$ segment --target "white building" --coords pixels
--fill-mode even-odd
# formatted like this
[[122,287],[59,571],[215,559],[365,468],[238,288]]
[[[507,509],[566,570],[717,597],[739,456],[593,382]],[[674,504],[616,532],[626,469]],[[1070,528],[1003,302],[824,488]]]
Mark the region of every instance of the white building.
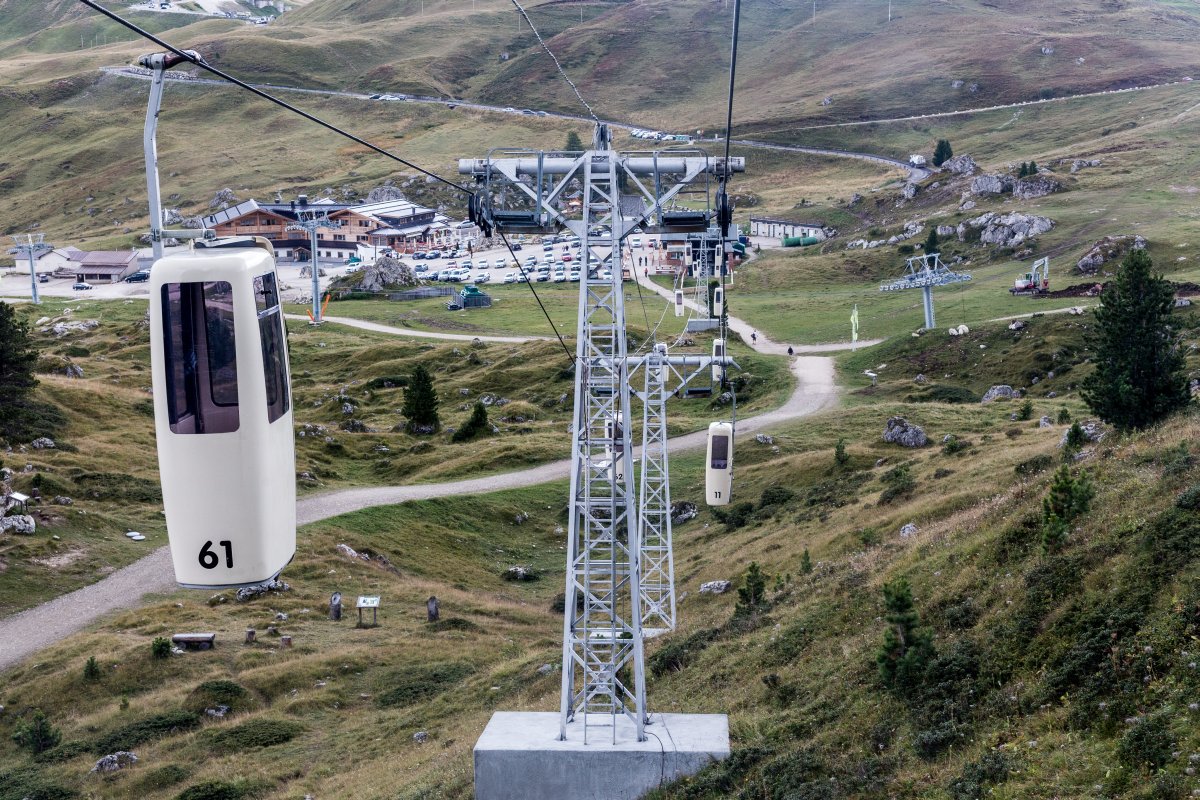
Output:
[[809,237],[823,240],[827,238],[824,229],[824,223],[816,221],[803,222],[751,216],[750,221],[750,232],[752,236],[756,236],[776,238],[802,238]]

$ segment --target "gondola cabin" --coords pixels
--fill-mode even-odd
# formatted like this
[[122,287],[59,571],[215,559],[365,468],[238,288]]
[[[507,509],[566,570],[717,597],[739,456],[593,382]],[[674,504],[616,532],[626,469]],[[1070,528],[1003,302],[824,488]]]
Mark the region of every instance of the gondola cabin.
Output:
[[681,289],[674,292],[674,308],[676,317],[683,317],[685,313],[684,293]]
[[[627,475],[631,474],[629,470],[630,460],[630,454],[625,450],[623,440],[624,412],[618,412],[616,424],[610,419],[605,423],[605,437],[610,443],[605,445],[605,456],[609,466],[609,474],[617,485],[624,484]],[[615,474],[612,470],[615,465]]]
[[725,350],[726,340],[723,338],[715,338],[713,344],[713,363],[711,368],[712,382],[719,385],[723,382],[722,380],[724,372],[723,360],[726,354]]
[[159,259],[151,269],[150,320],[155,425],[163,499],[176,582],[188,588],[228,588],[259,583],[275,577],[294,555],[296,522],[294,441],[286,338],[273,250],[264,238],[242,237],[197,243],[192,251]]
[[712,506],[728,505],[731,499],[733,468],[733,444],[734,428],[730,422],[714,422],[709,425],[706,458],[706,504]]
[[720,319],[724,312],[724,286],[716,286],[713,291],[713,317]]

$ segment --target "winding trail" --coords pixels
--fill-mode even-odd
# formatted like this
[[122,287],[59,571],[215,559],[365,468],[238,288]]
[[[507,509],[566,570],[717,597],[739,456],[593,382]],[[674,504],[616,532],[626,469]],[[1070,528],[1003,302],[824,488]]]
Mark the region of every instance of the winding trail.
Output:
[[[135,562],[90,585],[0,620],[0,672],[12,667],[42,649],[87,627],[106,614],[139,606],[144,595],[176,590],[169,549],[164,546]],[[307,524],[365,508],[439,497],[485,493],[568,479],[571,463],[565,459],[511,472],[444,483],[395,486],[349,488],[301,498],[297,503],[297,524]],[[750,434],[812,414],[835,403],[838,395],[832,358],[807,354],[792,359],[790,369],[796,379],[796,388],[780,408],[738,420],[738,434]],[[428,338],[523,342],[547,337],[498,337],[443,334],[397,328],[359,320],[326,317],[327,322],[402,336]],[[702,430],[669,439],[668,450],[678,452],[704,447],[707,433]],[[754,348],[762,353],[777,354],[786,352],[786,347],[760,336]],[[849,349],[848,342],[802,348],[802,352],[826,352]],[[749,342],[750,325],[731,316],[729,326]]]

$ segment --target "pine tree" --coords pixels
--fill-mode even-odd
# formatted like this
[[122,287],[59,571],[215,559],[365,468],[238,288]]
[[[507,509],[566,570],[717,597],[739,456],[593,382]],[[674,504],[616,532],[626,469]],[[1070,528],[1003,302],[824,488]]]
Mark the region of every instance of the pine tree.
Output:
[[745,573],[743,586],[738,588],[738,606],[747,610],[756,610],[765,602],[766,576],[756,562],[752,562]]
[[881,678],[888,687],[904,692],[916,686],[922,678],[925,666],[934,654],[932,640],[928,631],[921,627],[919,616],[915,609],[910,585],[906,578],[901,577],[884,585],[883,590],[886,612],[885,618],[889,625],[876,658]]
[[811,574],[813,567],[812,560],[807,545],[803,552],[800,565],[800,569],[801,573],[806,575]]
[[1046,552],[1057,552],[1066,542],[1070,522],[1087,511],[1096,491],[1085,472],[1077,478],[1072,478],[1068,466],[1063,464],[1055,474],[1049,492],[1043,500],[1043,547]]
[[1030,174],[1028,164],[1025,162],[1021,162],[1018,173],[1018,178],[1022,178],[1026,177]]
[[415,433],[419,427],[430,428],[434,431],[440,430],[440,420],[438,414],[438,401],[431,376],[423,364],[418,364],[414,370],[406,390],[402,413],[407,419],[407,430],[411,433]]
[[953,153],[951,145],[949,141],[945,139],[939,139],[936,144],[933,156],[932,163],[936,166],[940,166],[953,157]]
[[929,232],[923,245],[923,250],[926,255],[932,254],[940,252],[940,245],[936,227],[930,226]]
[[1180,337],[1170,318],[1175,292],[1168,281],[1151,273],[1152,262],[1145,250],[1132,250],[1123,261],[1115,279],[1107,285],[1101,295],[1101,306],[1095,310],[1096,324],[1088,337],[1088,343],[1094,352],[1095,371],[1083,382],[1083,398],[1094,413],[1121,430],[1146,428],[1188,404],[1189,394]]
[[35,709],[29,722],[22,721],[17,723],[15,731],[12,735],[12,739],[20,746],[26,748],[36,755],[57,746],[61,740],[61,732],[52,725],[40,709]]
[[30,393],[37,383],[34,371],[38,354],[30,342],[27,326],[16,317],[12,305],[0,301],[0,437],[18,437],[26,414],[26,402]]
[[835,448],[834,454],[835,462],[838,467],[845,467],[849,462],[850,458],[845,446],[845,438],[843,437],[838,439]]
[[1035,161],[1030,160],[1027,175],[1030,176],[1035,176],[1039,173],[1039,169]]
[[474,405],[471,416],[451,437],[452,441],[457,442],[468,441],[488,429],[489,422],[486,408],[482,402],[478,401]]
[[583,144],[578,134],[573,130],[568,133],[566,143],[564,150],[570,152],[577,152],[585,149]]

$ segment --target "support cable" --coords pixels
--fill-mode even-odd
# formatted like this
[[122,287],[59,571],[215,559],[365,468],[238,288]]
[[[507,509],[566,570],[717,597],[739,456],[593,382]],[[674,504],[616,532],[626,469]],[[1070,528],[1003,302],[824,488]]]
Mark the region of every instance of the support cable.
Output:
[[510,0],[524,19],[545,51],[553,61],[560,74],[573,91],[580,102],[586,109],[591,118],[597,123],[601,121],[591,106],[583,97],[576,85],[567,74],[557,58],[543,39],[525,10],[517,0]]
[[102,6],[93,0],[78,0],[83,4],[105,16],[138,35],[173,53],[182,60],[192,64],[220,78],[300,116],[373,151],[417,171],[469,196],[474,196],[473,192],[433,172],[419,166],[312,114],[288,103],[237,78],[180,49]]
[[568,347],[540,298],[521,263],[503,231],[497,229],[497,233],[506,247],[523,278],[547,320],[571,364],[575,363],[575,356]]

